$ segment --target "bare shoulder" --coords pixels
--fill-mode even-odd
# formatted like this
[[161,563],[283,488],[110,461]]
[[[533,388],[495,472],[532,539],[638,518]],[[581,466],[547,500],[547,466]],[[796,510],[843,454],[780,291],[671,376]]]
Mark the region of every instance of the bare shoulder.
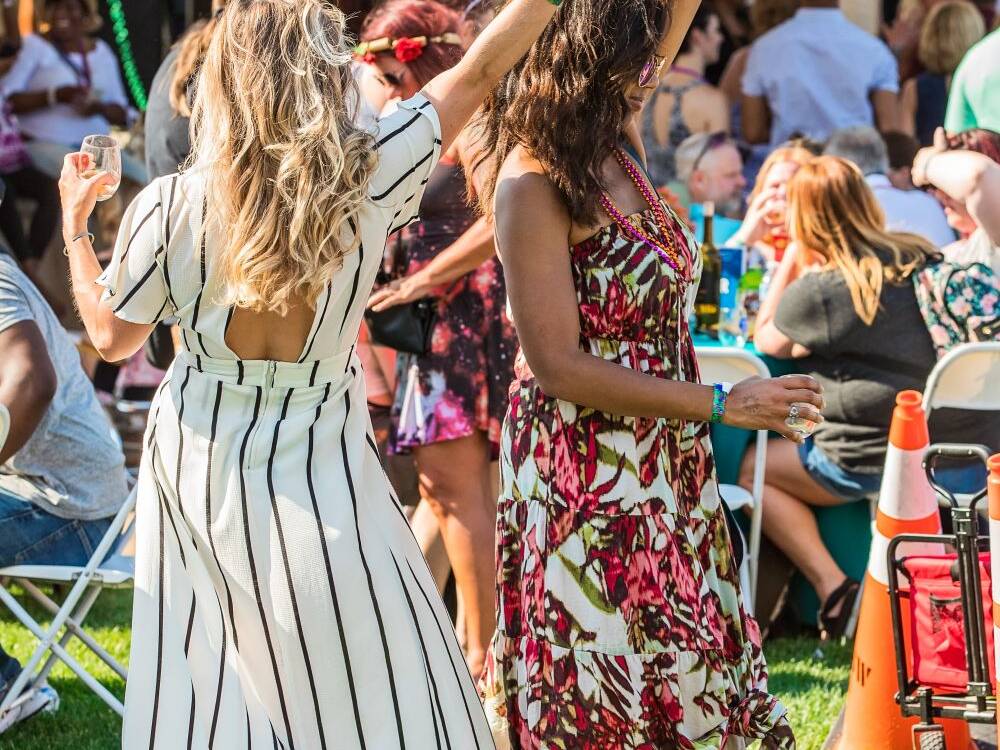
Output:
[[543,165],[526,149],[519,146],[514,148],[501,165],[499,176],[499,181],[531,174],[540,176],[548,180]]
[[562,204],[560,193],[545,171],[541,163],[522,147],[516,147],[502,164],[498,174],[496,197],[497,216],[512,203],[522,207],[526,204],[532,206],[532,213]]
[[497,229],[498,249],[502,259],[509,257],[512,249],[519,247],[532,247],[536,252],[542,247],[559,247],[564,252],[571,224],[570,217],[560,193],[539,162],[523,149],[515,149],[502,164],[499,172],[495,200],[495,221]]

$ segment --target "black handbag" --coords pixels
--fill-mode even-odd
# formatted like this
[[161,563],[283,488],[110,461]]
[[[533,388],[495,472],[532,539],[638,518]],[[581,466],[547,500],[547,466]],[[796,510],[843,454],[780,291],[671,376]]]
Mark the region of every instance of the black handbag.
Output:
[[394,349],[400,352],[421,355],[427,354],[430,350],[433,331],[437,319],[436,308],[436,301],[432,299],[422,299],[411,303],[397,306],[378,312],[367,310],[365,315],[371,339],[374,343]]
[[[434,329],[437,319],[437,300],[429,297],[403,305],[399,305],[379,312],[367,308],[365,316],[371,340],[375,343],[403,353],[422,355],[429,353]],[[403,252],[401,234],[398,233],[391,263],[392,273],[381,273],[379,281],[383,283],[402,276],[401,269]]]

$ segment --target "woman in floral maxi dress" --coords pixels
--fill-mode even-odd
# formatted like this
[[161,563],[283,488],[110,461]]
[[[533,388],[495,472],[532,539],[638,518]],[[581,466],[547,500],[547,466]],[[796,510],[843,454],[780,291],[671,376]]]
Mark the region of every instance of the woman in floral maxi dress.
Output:
[[[495,208],[497,235],[521,346],[502,443],[498,529],[498,627],[481,685],[494,732],[522,750],[630,750],[727,748],[757,737],[769,748],[793,748],[794,740],[781,703],[769,694],[758,628],[744,608],[712,454],[708,422],[716,389],[701,384],[688,323],[701,269],[694,238],[656,197],[635,156],[640,153],[627,123],[644,102],[646,85],[656,83],[656,69],[673,55],[697,2],[653,0],[576,0],[559,11],[555,23],[487,103],[482,118],[485,151],[500,160],[485,195]],[[727,425],[775,429],[798,441],[785,424],[793,401],[821,421],[819,386],[808,376],[774,380],[750,379],[731,388],[723,415]],[[557,72],[539,56],[542,49],[551,49]]]

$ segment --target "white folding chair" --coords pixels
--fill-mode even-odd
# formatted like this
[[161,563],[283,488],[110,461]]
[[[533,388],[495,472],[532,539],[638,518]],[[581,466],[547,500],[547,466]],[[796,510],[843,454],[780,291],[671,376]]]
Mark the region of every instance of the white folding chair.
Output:
[[[763,505],[763,493],[768,435],[766,430],[757,431],[753,486],[752,493],[736,485],[720,484],[720,492],[728,507],[735,512],[741,508],[751,507],[751,523],[748,545],[746,581],[742,583],[752,612],[755,604],[761,536]],[[738,382],[752,376],[771,377],[767,365],[757,356],[741,348],[725,347],[696,347],[696,353],[703,383]]]
[[949,408],[988,411],[1000,411],[1000,342],[983,342],[960,345],[948,353],[935,366],[928,379],[923,395],[923,407],[928,416],[934,409]]
[[[929,419],[934,409],[951,408],[978,411],[1000,411],[1000,341],[974,343],[961,345],[950,351],[939,361],[929,376],[924,390],[923,407]],[[960,501],[972,499],[959,496]]]
[[[84,566],[20,565],[0,569],[0,599],[21,623],[39,640],[39,644],[0,705],[0,715],[29,699],[44,683],[57,660],[61,660],[95,693],[121,716],[124,708],[121,701],[84,668],[67,650],[68,642],[75,636],[125,681],[128,671],[91,637],[84,628],[84,620],[102,591],[109,588],[131,587],[134,579],[134,559],[120,554],[134,533],[133,512],[136,502],[136,493],[134,488],[117,514],[88,562]],[[9,582],[15,582],[52,615],[51,623],[44,629],[8,590]],[[73,584],[63,603],[58,604],[41,589],[39,585],[52,584]]]

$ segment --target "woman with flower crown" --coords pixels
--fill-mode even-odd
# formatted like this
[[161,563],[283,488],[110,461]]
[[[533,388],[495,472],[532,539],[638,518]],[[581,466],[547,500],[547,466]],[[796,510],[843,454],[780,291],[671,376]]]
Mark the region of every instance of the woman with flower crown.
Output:
[[[507,314],[504,275],[494,252],[493,227],[468,204],[465,170],[474,156],[468,127],[441,159],[431,175],[421,207],[421,221],[408,228],[399,242],[389,241],[401,276],[375,293],[369,305],[378,311],[433,296],[436,318],[428,352],[399,355],[390,449],[397,453],[413,453],[418,471],[421,501],[414,516],[414,529],[427,554],[440,529],[463,606],[466,658],[473,675],[480,674],[495,625],[495,565],[493,553],[497,490],[496,461],[517,345],[515,329]],[[364,25],[360,50],[394,95],[406,99],[429,80],[461,59],[462,16],[436,0],[391,0],[376,7]]]
[[498,246],[521,345],[502,439],[500,496],[497,522],[499,625],[481,684],[493,728],[519,750],[729,749],[756,737],[769,749],[795,747],[782,703],[769,694],[758,628],[743,606],[736,561],[717,482],[709,429],[712,422],[777,431],[797,443],[800,437],[785,423],[795,414],[820,422],[821,388],[811,377],[753,378],[737,384],[701,384],[688,322],[701,272],[700,254],[690,233],[657,195],[643,168],[642,151],[628,127],[656,86],[661,68],[674,57],[699,2],[695,0],[575,0],[560,8],[555,21],[487,99],[479,121],[485,176],[481,203],[495,219]]

